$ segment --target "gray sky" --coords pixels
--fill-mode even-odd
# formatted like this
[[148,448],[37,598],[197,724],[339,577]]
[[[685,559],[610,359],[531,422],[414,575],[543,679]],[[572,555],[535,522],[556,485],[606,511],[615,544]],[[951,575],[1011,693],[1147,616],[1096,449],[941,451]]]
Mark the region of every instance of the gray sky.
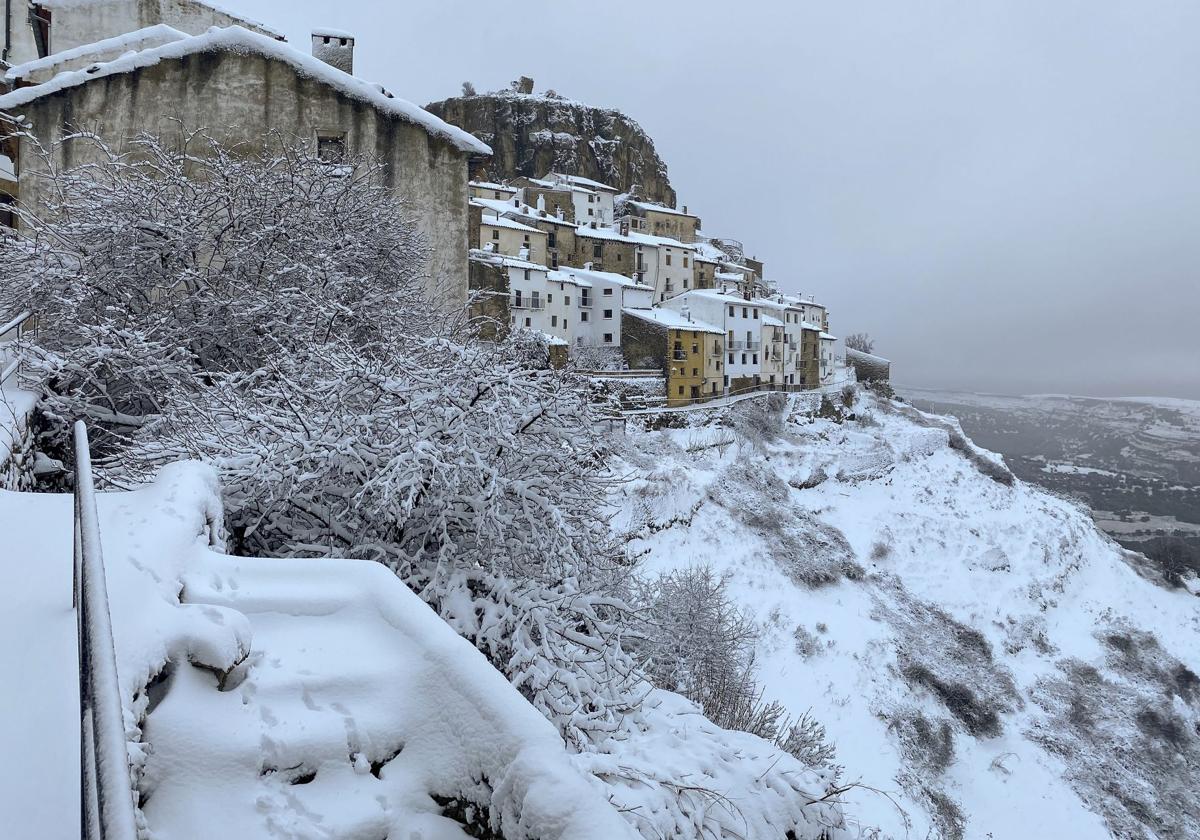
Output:
[[490,91],[523,73],[575,100],[619,108],[638,120],[654,139],[681,199],[702,216],[706,233],[742,239],[784,290],[810,292],[830,306],[834,332],[869,331],[903,384],[991,391],[1200,397],[1200,3],[1147,0],[982,0],[839,2],[676,0],[622,4],[529,0],[505,3],[440,0],[331,4],[314,0],[224,0],[283,31],[303,50],[313,24],[349,29],[358,35],[356,72],[419,104],[457,94],[464,79]]

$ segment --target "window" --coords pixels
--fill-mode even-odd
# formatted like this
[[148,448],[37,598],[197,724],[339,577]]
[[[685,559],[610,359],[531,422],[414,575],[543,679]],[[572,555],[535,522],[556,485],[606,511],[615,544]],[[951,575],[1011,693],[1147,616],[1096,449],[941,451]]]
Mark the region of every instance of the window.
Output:
[[35,43],[39,58],[44,58],[50,55],[50,47],[51,11],[39,5],[30,5],[29,11],[30,21],[33,31]]
[[612,319],[613,315],[613,309],[605,309],[603,312],[603,317],[606,319]]
[[682,260],[682,264],[685,268],[689,267],[689,258],[685,255]]
[[552,303],[553,299],[552,294],[548,293],[546,298],[547,302],[548,303]]
[[678,394],[682,396],[684,393],[684,386],[679,384],[678,389]]
[[548,234],[548,244],[547,242],[549,248],[556,248],[557,246],[556,232],[550,231]]
[[540,308],[540,293],[537,291],[533,291],[531,294],[532,304],[533,308]]
[[593,244],[593,257],[598,259],[602,258],[602,243],[597,242]]
[[699,373],[698,369],[694,367],[692,370],[692,376],[694,377],[698,377]]
[[531,319],[527,317],[525,319],[525,327],[527,328],[531,327]]
[[589,318],[589,312],[583,311],[580,318],[581,322],[588,322]]
[[729,307],[729,316],[731,317],[735,317],[735,307],[731,305]]
[[753,318],[758,320],[759,316],[759,311],[756,307],[753,311]]
[[346,158],[346,136],[343,132],[337,134],[318,134],[317,141],[317,155],[320,160],[326,163],[340,163]]
[[568,326],[568,321],[566,317],[565,318],[564,316],[562,325],[565,330]]
[[494,191],[494,198],[497,199],[503,199],[504,195],[499,191]]
[[683,282],[683,288],[685,289],[689,288],[689,279],[684,277]]
[[558,315],[551,315],[551,327],[558,327]]
[[758,365],[758,354],[754,352],[752,360],[752,364]]
[[748,315],[748,310],[745,306],[742,309],[742,317],[747,319]]
[[589,207],[587,211],[588,215],[590,216],[594,216],[594,212],[593,208]]
[[694,355],[699,353],[699,348],[697,343],[693,342],[691,351]]
[[605,333],[603,337],[604,343],[612,343],[613,339],[613,333]]
[[564,306],[570,306],[570,297],[568,296],[564,296],[564,301],[563,299]]
[[619,251],[616,256],[616,261],[618,261],[618,262],[622,261],[622,255]]
[[604,296],[613,296],[613,290],[610,286],[603,289],[602,294]]
[[729,364],[733,364],[735,363],[734,354],[730,353],[728,356],[728,362]]
[[528,245],[530,238],[529,234],[524,234],[524,242]]
[[517,308],[521,308],[522,304],[522,292],[519,288],[514,291],[514,306]]
[[531,273],[530,269],[525,269],[524,272],[524,279],[528,282],[531,278]]
[[4,193],[0,193],[0,227],[16,228],[16,218],[12,208],[14,201],[12,197]]
[[665,264],[669,267],[672,263],[672,256],[669,252],[665,256]]
[[741,364],[745,365],[746,363],[747,365],[747,354],[742,352],[741,357]]
[[499,230],[497,229],[493,229],[491,233],[492,233],[492,239],[495,240],[499,240],[500,236],[499,235]]

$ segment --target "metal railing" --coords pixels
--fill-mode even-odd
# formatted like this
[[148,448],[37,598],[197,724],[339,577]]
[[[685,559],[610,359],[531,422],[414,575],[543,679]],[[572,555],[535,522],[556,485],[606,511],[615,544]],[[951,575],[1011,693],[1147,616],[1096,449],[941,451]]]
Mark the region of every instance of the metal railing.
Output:
[[513,299],[511,303],[511,308],[515,309],[532,310],[543,310],[545,307],[544,302],[539,299],[533,299],[523,298],[521,299]]
[[75,476],[74,505],[74,563],[73,602],[77,617],[81,730],[81,837],[87,840],[137,840],[135,811],[103,558],[87,429],[82,420],[74,426]]

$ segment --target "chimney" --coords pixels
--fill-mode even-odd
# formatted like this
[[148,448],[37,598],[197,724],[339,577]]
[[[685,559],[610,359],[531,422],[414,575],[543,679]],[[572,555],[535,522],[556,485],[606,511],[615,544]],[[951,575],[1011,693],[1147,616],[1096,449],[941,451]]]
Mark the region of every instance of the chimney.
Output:
[[559,221],[564,220],[564,209],[560,206],[556,206],[556,216]]
[[317,28],[312,31],[312,53],[314,57],[348,74],[353,74],[353,60],[355,37],[349,32],[325,28]]
[[583,269],[588,271],[592,270],[593,265],[594,264],[590,261],[584,263]]
[[539,193],[536,204],[536,209],[544,213],[546,205],[545,198],[544,194]]
[[684,214],[688,214],[688,209],[687,205],[683,205],[682,208],[682,213]]

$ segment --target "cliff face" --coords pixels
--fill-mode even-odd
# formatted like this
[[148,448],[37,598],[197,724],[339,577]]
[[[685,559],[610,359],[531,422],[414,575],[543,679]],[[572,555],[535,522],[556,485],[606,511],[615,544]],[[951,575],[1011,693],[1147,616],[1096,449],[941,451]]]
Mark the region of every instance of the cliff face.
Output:
[[428,110],[451,124],[461,127],[492,146],[495,156],[485,167],[489,178],[497,180],[521,176],[541,177],[553,170],[596,180],[627,191],[637,185],[643,198],[675,206],[676,195],[668,180],[667,167],[655,151],[653,141],[635,121],[616,110],[594,108],[566,99],[508,91],[452,98],[424,106]]

